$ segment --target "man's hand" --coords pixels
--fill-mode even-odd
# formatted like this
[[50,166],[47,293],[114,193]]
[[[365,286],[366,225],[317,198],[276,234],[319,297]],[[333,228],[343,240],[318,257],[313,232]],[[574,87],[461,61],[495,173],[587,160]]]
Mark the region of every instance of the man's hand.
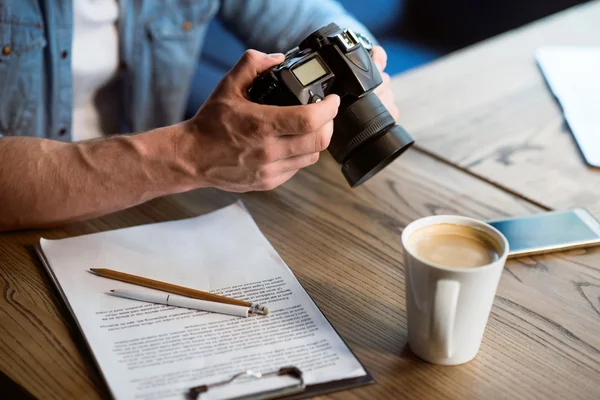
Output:
[[384,72],[387,60],[387,55],[384,49],[380,46],[375,46],[372,50],[372,58],[383,78],[383,83],[375,89],[375,92],[391,114],[396,120],[398,123],[399,116],[399,112],[396,105],[393,93],[390,86],[390,76]]
[[254,190],[269,190],[287,181],[300,169],[317,162],[320,152],[328,147],[333,131],[333,120],[337,113],[340,100],[337,95],[329,95],[321,102],[309,105],[281,107],[255,104],[249,100],[246,93],[258,74],[282,62],[285,57],[281,54],[269,55],[250,49],[222,80],[213,93],[193,118],[185,123],[187,133],[183,144],[177,144],[177,150],[184,149],[184,157],[193,161],[193,170],[205,186],[210,186],[229,191],[243,192]]

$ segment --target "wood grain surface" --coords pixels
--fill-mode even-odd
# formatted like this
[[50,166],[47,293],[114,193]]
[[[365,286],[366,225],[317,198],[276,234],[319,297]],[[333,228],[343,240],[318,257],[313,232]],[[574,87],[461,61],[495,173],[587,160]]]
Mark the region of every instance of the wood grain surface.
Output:
[[574,8],[460,51],[422,68],[394,78],[392,84],[404,126],[415,138],[419,148],[462,167],[504,188],[527,197],[544,206],[557,209],[585,207],[600,218],[600,169],[587,166],[562,116],[560,107],[548,88],[534,58],[535,49],[547,45],[585,45],[600,46],[600,0]]
[[199,215],[232,203],[241,197],[262,230],[345,340],[377,380],[377,384],[328,396],[334,399],[412,398],[421,399],[599,399],[600,391],[600,248],[511,260],[504,270],[481,349],[475,360],[463,366],[441,367],[422,362],[407,349],[405,299],[400,232],[413,219],[434,214],[458,214],[484,219],[537,212],[543,209],[586,206],[600,216],[600,175],[585,166],[534,63],[532,53],[540,44],[597,44],[600,39],[600,3],[596,2],[494,39],[393,80],[405,127],[417,138],[419,145],[363,186],[350,190],[332,159],[327,156],[283,186],[269,193],[252,193],[240,196],[208,189],[158,199],[126,211],[52,230],[0,233],[0,400],[29,396],[46,399],[93,399],[109,397],[107,390],[69,314],[31,249],[40,237],[59,238]]
[[[418,217],[435,214],[460,214],[482,219],[536,212],[537,207],[418,151],[410,151],[399,160],[366,184],[354,190],[349,189],[333,160],[327,157],[282,187],[267,193],[251,193],[241,197],[262,230],[339,332],[377,380],[377,384],[349,391],[330,394],[330,399],[414,398],[424,399],[451,398],[549,398],[596,399],[600,392],[600,250],[586,250],[510,261],[504,272],[480,353],[474,361],[459,367],[439,367],[420,361],[407,348],[402,252],[399,240],[403,227]],[[0,371],[33,396],[52,399],[93,399],[109,396],[73,323],[30,248],[40,237],[59,238],[147,223],[194,216],[233,203],[239,196],[211,190],[199,191],[158,199],[132,209],[87,222],[52,230],[0,234]]]

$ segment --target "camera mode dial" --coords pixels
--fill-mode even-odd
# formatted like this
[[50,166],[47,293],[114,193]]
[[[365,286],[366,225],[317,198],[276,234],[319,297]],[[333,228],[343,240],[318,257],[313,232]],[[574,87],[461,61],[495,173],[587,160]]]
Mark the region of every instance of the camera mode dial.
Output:
[[330,24],[326,26],[315,31],[302,41],[299,46],[298,46],[300,50],[311,49],[314,51],[320,50],[323,45],[329,40],[328,37],[341,30],[338,25],[334,23],[330,23]]

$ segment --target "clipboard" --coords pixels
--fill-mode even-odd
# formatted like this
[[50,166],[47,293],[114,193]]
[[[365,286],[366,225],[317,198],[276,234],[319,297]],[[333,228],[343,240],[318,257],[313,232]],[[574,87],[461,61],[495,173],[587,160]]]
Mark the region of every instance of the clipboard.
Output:
[[[305,386],[302,371],[296,367],[285,367],[265,373],[258,373],[251,370],[239,373],[226,380],[194,387],[190,388],[186,393],[186,399],[191,400],[202,400],[202,395],[210,395],[215,388],[218,389],[234,383],[237,378],[242,377],[251,377],[255,379],[264,379],[286,377],[292,377],[295,382],[262,391],[255,391],[243,395],[230,397],[216,396],[217,399],[240,400],[257,400],[294,399],[298,399],[310,396],[322,395],[331,391],[324,389],[319,390],[319,386],[332,384],[325,384]],[[360,377],[361,380],[366,377]],[[338,380],[336,383],[342,382]]]
[[[336,329],[314,301],[310,295],[308,295],[318,309],[327,321],[333,330],[339,337],[360,364],[365,372],[364,376],[310,385],[301,384],[296,387],[285,388],[268,392],[260,392],[245,396],[230,397],[229,400],[280,399],[287,399],[291,400],[308,398],[323,395],[334,392],[348,390],[362,386],[377,383],[372,376]],[[87,350],[91,356],[102,379],[105,386],[109,388],[107,380],[92,350],[91,346],[87,340],[73,310],[69,304],[68,300],[57,279],[40,245],[35,245],[34,250],[46,272],[60,295],[78,329]],[[283,366],[280,370],[275,371],[259,372],[264,375],[278,373],[282,370],[289,370],[297,367],[289,366]],[[113,399],[114,397],[112,393],[109,389],[108,392]],[[201,400],[203,398],[198,395],[197,399]],[[241,373],[247,375],[248,370]],[[300,282],[303,289],[306,290]]]

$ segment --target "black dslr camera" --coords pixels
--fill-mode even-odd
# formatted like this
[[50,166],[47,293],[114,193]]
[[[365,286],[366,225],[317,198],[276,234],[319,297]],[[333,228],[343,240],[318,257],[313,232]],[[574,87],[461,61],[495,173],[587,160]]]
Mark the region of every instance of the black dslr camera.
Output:
[[321,101],[327,94],[334,93],[340,95],[341,103],[338,114],[334,120],[334,132],[328,150],[337,162],[342,165],[342,172],[351,187],[358,186],[373,176],[404,152],[414,141],[402,127],[396,124],[394,119],[373,91],[383,80],[370,56],[372,46],[368,39],[349,30],[343,30],[333,23],[314,32],[301,42],[299,46],[287,52],[284,62],[261,74],[254,82],[248,93],[251,100],[258,103],[282,106],[307,104]]

